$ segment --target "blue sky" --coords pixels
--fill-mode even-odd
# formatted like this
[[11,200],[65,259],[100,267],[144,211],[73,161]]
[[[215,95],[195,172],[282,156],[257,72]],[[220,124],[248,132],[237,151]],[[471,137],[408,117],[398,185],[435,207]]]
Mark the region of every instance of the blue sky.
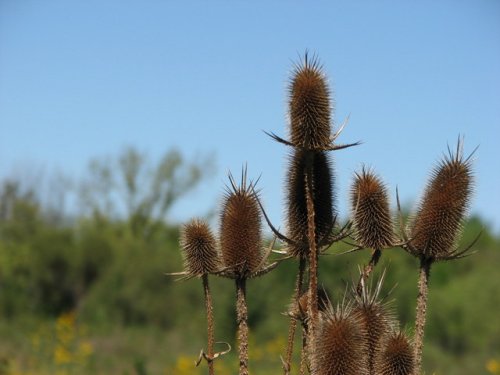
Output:
[[466,154],[480,144],[475,160],[476,188],[470,212],[479,213],[499,232],[500,228],[499,168],[500,110],[500,1],[348,1],[342,2],[256,1],[29,1],[0,0],[0,176],[24,169],[60,170],[76,178],[82,177],[89,159],[101,155],[115,155],[131,144],[155,159],[171,148],[179,148],[188,159],[215,152],[218,173],[175,206],[170,214],[170,220],[182,221],[194,215],[203,215],[219,203],[228,170],[238,173],[243,163],[248,163],[249,176],[261,176],[262,198],[274,222],[282,223],[284,170],[287,152],[286,147],[271,141],[261,130],[286,135],[287,87],[292,66],[307,49],[319,57],[329,78],[335,104],[335,127],[350,113],[350,120],[340,142],[363,141],[363,146],[334,153],[339,213],[348,214],[347,197],[353,173],[366,163],[381,175],[393,193],[397,185],[403,201],[413,205],[421,194],[430,171],[450,145],[454,145],[459,134],[464,135]]

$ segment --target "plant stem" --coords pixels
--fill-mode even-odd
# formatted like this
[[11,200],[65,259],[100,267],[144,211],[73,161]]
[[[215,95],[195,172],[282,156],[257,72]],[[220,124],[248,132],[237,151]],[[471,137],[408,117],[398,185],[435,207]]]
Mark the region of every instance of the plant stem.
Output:
[[314,152],[309,151],[306,156],[305,179],[305,187],[307,211],[308,234],[309,250],[309,288],[308,311],[308,318],[309,322],[308,326],[309,332],[308,348],[310,353],[315,353],[315,340],[316,328],[318,317],[318,300],[317,296],[318,272],[318,253],[316,245],[315,230],[315,214],[313,192],[313,164]]
[[432,265],[432,260],[423,258],[421,260],[418,284],[418,292],[416,312],[415,331],[415,365],[415,374],[420,374],[422,357],[424,330],[426,319],[426,315],[428,291],[431,263]]
[[[289,374],[291,370],[291,366],[293,351],[294,341],[297,324],[297,318],[291,318],[290,323],[288,337],[288,342],[286,355],[284,367],[284,373],[285,375]],[[300,256],[299,265],[299,270],[297,276],[293,299],[295,303],[297,308],[299,308],[299,300],[302,288],[305,265],[306,259]]]
[[368,265],[364,267],[363,272],[358,283],[357,288],[357,293],[360,297],[362,294],[362,281],[364,281],[366,286],[366,282],[374,268],[377,264],[380,258],[382,253],[380,249],[375,249]]
[[237,299],[236,304],[237,316],[239,352],[239,375],[249,375],[248,368],[248,313],[246,299],[246,278],[238,278],[236,281],[236,287]]
[[205,303],[207,318],[207,338],[208,344],[207,351],[207,355],[209,359],[208,364],[209,371],[209,375],[214,375],[214,365],[213,361],[214,349],[214,324],[213,313],[212,300],[209,286],[208,275],[204,274],[202,277],[204,291]]

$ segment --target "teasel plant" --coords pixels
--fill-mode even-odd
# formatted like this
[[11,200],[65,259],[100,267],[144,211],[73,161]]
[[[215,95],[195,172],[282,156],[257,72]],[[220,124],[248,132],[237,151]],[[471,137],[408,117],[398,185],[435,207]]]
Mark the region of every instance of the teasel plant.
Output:
[[[286,140],[273,133],[267,133],[275,140],[292,148],[287,179],[287,218],[288,232],[285,236],[275,228],[264,213],[266,220],[277,237],[287,245],[287,253],[299,258],[299,268],[293,298],[298,299],[302,291],[302,286],[307,263],[309,300],[313,302],[308,305],[310,325],[309,334],[314,338],[318,316],[318,261],[321,248],[327,248],[335,241],[345,237],[346,227],[342,228],[336,236],[332,234],[336,219],[333,203],[333,183],[331,163],[327,151],[337,150],[353,146],[360,143],[341,145],[334,143],[344,128],[345,122],[336,133],[332,134],[331,123],[332,106],[329,86],[321,65],[314,56],[311,60],[306,52],[303,61],[295,66],[289,87],[289,102],[290,140]],[[290,323],[286,356],[283,362],[284,373],[289,374],[296,327],[296,321],[292,319]],[[314,351],[314,340],[310,339],[311,346],[310,350]]]
[[353,314],[358,316],[366,342],[366,360],[367,370],[369,375],[376,375],[375,366],[377,355],[382,349],[382,344],[388,333],[393,331],[397,325],[397,320],[390,304],[391,301],[386,301],[385,298],[380,298],[380,295],[385,277],[386,271],[384,270],[378,280],[374,287],[372,283],[367,283],[363,277],[365,271],[360,269],[361,276],[357,286],[352,288],[353,302]]
[[247,170],[245,166],[242,171],[241,182],[239,186],[230,172],[229,177],[230,186],[227,187],[222,207],[220,223],[220,242],[223,268],[218,274],[235,280],[236,288],[236,305],[238,337],[239,369],[239,375],[248,375],[248,341],[249,335],[247,302],[246,297],[246,280],[263,275],[276,267],[279,261],[268,264],[268,259],[274,244],[274,240],[267,250],[263,248],[262,233],[262,220],[258,197],[258,193],[255,188],[256,181],[247,182]]
[[353,236],[356,243],[353,249],[345,253],[366,249],[372,249],[371,259],[368,264],[363,268],[357,288],[357,293],[361,298],[363,292],[362,283],[366,283],[370,275],[382,256],[382,251],[389,248],[403,245],[402,240],[397,240],[394,230],[394,226],[391,214],[387,189],[380,177],[375,174],[372,170],[363,166],[361,172],[356,172],[350,195],[353,229]]
[[196,367],[200,364],[202,359],[206,359],[210,375],[214,375],[214,360],[230,351],[231,347],[228,343],[218,342],[220,344],[226,344],[229,348],[223,352],[214,353],[214,323],[212,298],[209,285],[208,275],[220,272],[221,266],[221,261],[217,249],[217,245],[215,237],[207,224],[204,220],[195,218],[190,221],[181,228],[180,243],[184,259],[184,272],[179,272],[166,274],[172,276],[181,276],[181,279],[188,279],[197,277],[202,279],[204,294],[207,319],[207,353],[202,349],[196,363]]
[[378,351],[375,360],[375,374],[380,375],[418,375],[415,371],[415,361],[413,345],[412,341],[404,331],[399,330],[395,330],[384,337],[384,338],[381,344],[381,350]]
[[[465,215],[468,209],[473,189],[472,157],[478,147],[466,158],[463,153],[463,138],[459,137],[455,152],[448,148],[448,153],[433,170],[415,214],[411,216],[407,231],[400,213],[401,231],[406,240],[405,249],[420,260],[420,266],[415,324],[414,343],[415,371],[419,373],[421,368],[424,330],[426,318],[428,291],[431,266],[435,262],[459,259],[471,255],[470,250],[481,234],[480,232],[472,243],[463,250],[458,249],[457,244]],[[401,213],[399,200],[398,196],[398,208]]]

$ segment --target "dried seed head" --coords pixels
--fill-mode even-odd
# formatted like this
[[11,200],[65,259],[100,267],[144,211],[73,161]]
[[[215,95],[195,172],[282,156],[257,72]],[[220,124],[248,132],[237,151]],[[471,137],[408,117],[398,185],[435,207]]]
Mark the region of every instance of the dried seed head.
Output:
[[290,111],[291,141],[293,145],[305,148],[311,150],[321,150],[329,147],[331,131],[330,118],[331,106],[329,89],[326,78],[322,70],[320,65],[316,59],[310,61],[306,52],[304,62],[295,68],[289,89],[290,93],[290,97],[289,101]]
[[333,191],[333,181],[330,161],[329,156],[326,152],[316,152],[312,155],[303,150],[294,150],[290,162],[287,180],[287,235],[296,245],[290,245],[290,254],[294,256],[308,258],[308,237],[306,187],[305,180],[307,156],[313,158],[312,163],[312,174],[313,196],[315,215],[316,242],[319,242],[329,236],[334,218],[334,211],[333,204],[334,200]]
[[312,354],[312,374],[317,375],[362,375],[367,374],[366,357],[366,341],[362,329],[361,323],[356,315],[353,315],[349,307],[338,307],[335,311],[331,306],[322,316],[316,338],[316,352]]
[[463,159],[462,142],[459,140],[455,155],[450,151],[448,156],[443,159],[433,172],[417,211],[410,225],[410,246],[417,255],[425,258],[436,259],[446,258],[452,252],[461,229],[463,219],[469,205],[472,189],[471,157]]
[[356,230],[356,239],[359,245],[368,248],[377,249],[381,249],[389,247],[394,243],[394,236],[393,225],[390,212],[387,190],[380,178],[370,171],[363,168],[361,173],[356,173],[354,183],[351,190],[351,202],[353,215],[353,219]]
[[367,355],[369,372],[373,373],[375,362],[375,358],[382,347],[382,343],[385,337],[393,331],[396,324],[396,320],[393,311],[389,308],[388,304],[379,299],[379,295],[385,274],[384,272],[379,280],[375,288],[371,289],[363,283],[361,295],[354,293],[355,297],[355,305],[353,309],[353,314],[358,317],[361,323],[363,333],[367,341]]
[[[296,319],[303,321],[307,318],[308,307],[309,301],[309,292],[310,291],[306,290],[299,296],[298,305],[296,300],[292,301],[289,310],[289,314]],[[327,292],[322,288],[318,288],[317,296],[318,298],[318,311],[326,311],[329,305],[329,298]]]
[[249,276],[256,271],[263,262],[264,254],[262,249],[261,224],[261,213],[253,183],[247,185],[246,180],[246,173],[244,170],[241,185],[237,186],[230,174],[231,187],[228,190],[224,199],[223,207],[221,216],[220,237],[221,252],[224,265],[232,273],[236,276],[244,278]]
[[219,258],[216,249],[216,241],[207,223],[198,219],[193,219],[181,228],[180,245],[183,251],[184,257],[184,267],[189,276],[199,276],[216,272],[219,268]]
[[384,341],[382,350],[378,354],[376,360],[376,374],[385,375],[410,375],[414,373],[415,369],[415,364],[414,351],[411,343],[407,336],[401,332],[393,333],[387,337]]

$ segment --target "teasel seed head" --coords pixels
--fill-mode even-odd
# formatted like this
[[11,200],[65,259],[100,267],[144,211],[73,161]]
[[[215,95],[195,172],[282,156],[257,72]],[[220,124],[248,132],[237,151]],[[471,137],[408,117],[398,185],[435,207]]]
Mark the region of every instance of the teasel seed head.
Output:
[[366,357],[367,351],[366,340],[362,328],[361,323],[358,316],[352,313],[350,306],[341,306],[334,309],[331,305],[321,316],[319,328],[316,334],[316,351],[312,354],[312,374],[317,375],[367,375]]
[[356,173],[354,183],[351,190],[351,203],[353,215],[353,221],[355,226],[357,243],[362,247],[374,249],[383,249],[391,246],[395,241],[393,223],[391,216],[388,197],[387,190],[380,178],[371,171],[363,167],[361,173]]
[[369,372],[373,373],[376,356],[381,349],[384,338],[393,331],[397,324],[397,321],[392,310],[386,302],[379,298],[383,281],[385,277],[385,270],[374,288],[366,285],[362,278],[362,291],[360,295],[354,287],[353,294],[355,299],[354,303],[353,314],[358,317],[361,323],[363,333],[367,341],[367,355]]
[[413,346],[409,338],[402,332],[394,332],[387,336],[383,343],[383,345],[377,356],[376,361],[375,373],[381,375],[410,375],[414,374],[415,368],[415,362]]
[[417,211],[410,224],[410,248],[414,254],[422,258],[437,260],[445,259],[452,253],[462,226],[463,219],[469,205],[473,186],[473,180],[471,156],[463,158],[462,140],[459,139],[457,149],[455,153],[449,150],[449,154],[445,157],[433,171]]
[[235,277],[246,278],[259,269],[264,259],[264,253],[262,247],[261,224],[261,212],[253,182],[247,184],[246,177],[246,169],[242,174],[242,181],[238,187],[231,175],[229,176],[231,185],[228,189],[224,198],[223,207],[221,216],[220,235],[220,242],[223,264]]
[[308,258],[308,240],[307,233],[308,229],[307,220],[307,207],[305,177],[306,171],[306,157],[313,157],[312,165],[313,196],[315,215],[316,241],[321,241],[328,237],[332,228],[334,217],[334,207],[333,180],[331,164],[328,153],[324,152],[316,152],[312,155],[307,155],[306,151],[298,149],[294,149],[291,157],[286,186],[287,190],[287,235],[296,245],[289,245],[289,253],[294,256],[299,257]]
[[289,101],[289,107],[291,142],[294,146],[304,148],[308,150],[322,150],[330,147],[331,125],[331,113],[330,92],[326,78],[318,61],[314,58],[310,60],[306,51],[303,63],[299,64],[294,70],[289,89],[290,94]]
[[215,238],[206,222],[199,219],[193,219],[186,224],[181,229],[180,243],[184,256],[184,264],[185,272],[190,276],[200,276],[213,273],[219,270],[220,266],[220,260],[217,251]]

